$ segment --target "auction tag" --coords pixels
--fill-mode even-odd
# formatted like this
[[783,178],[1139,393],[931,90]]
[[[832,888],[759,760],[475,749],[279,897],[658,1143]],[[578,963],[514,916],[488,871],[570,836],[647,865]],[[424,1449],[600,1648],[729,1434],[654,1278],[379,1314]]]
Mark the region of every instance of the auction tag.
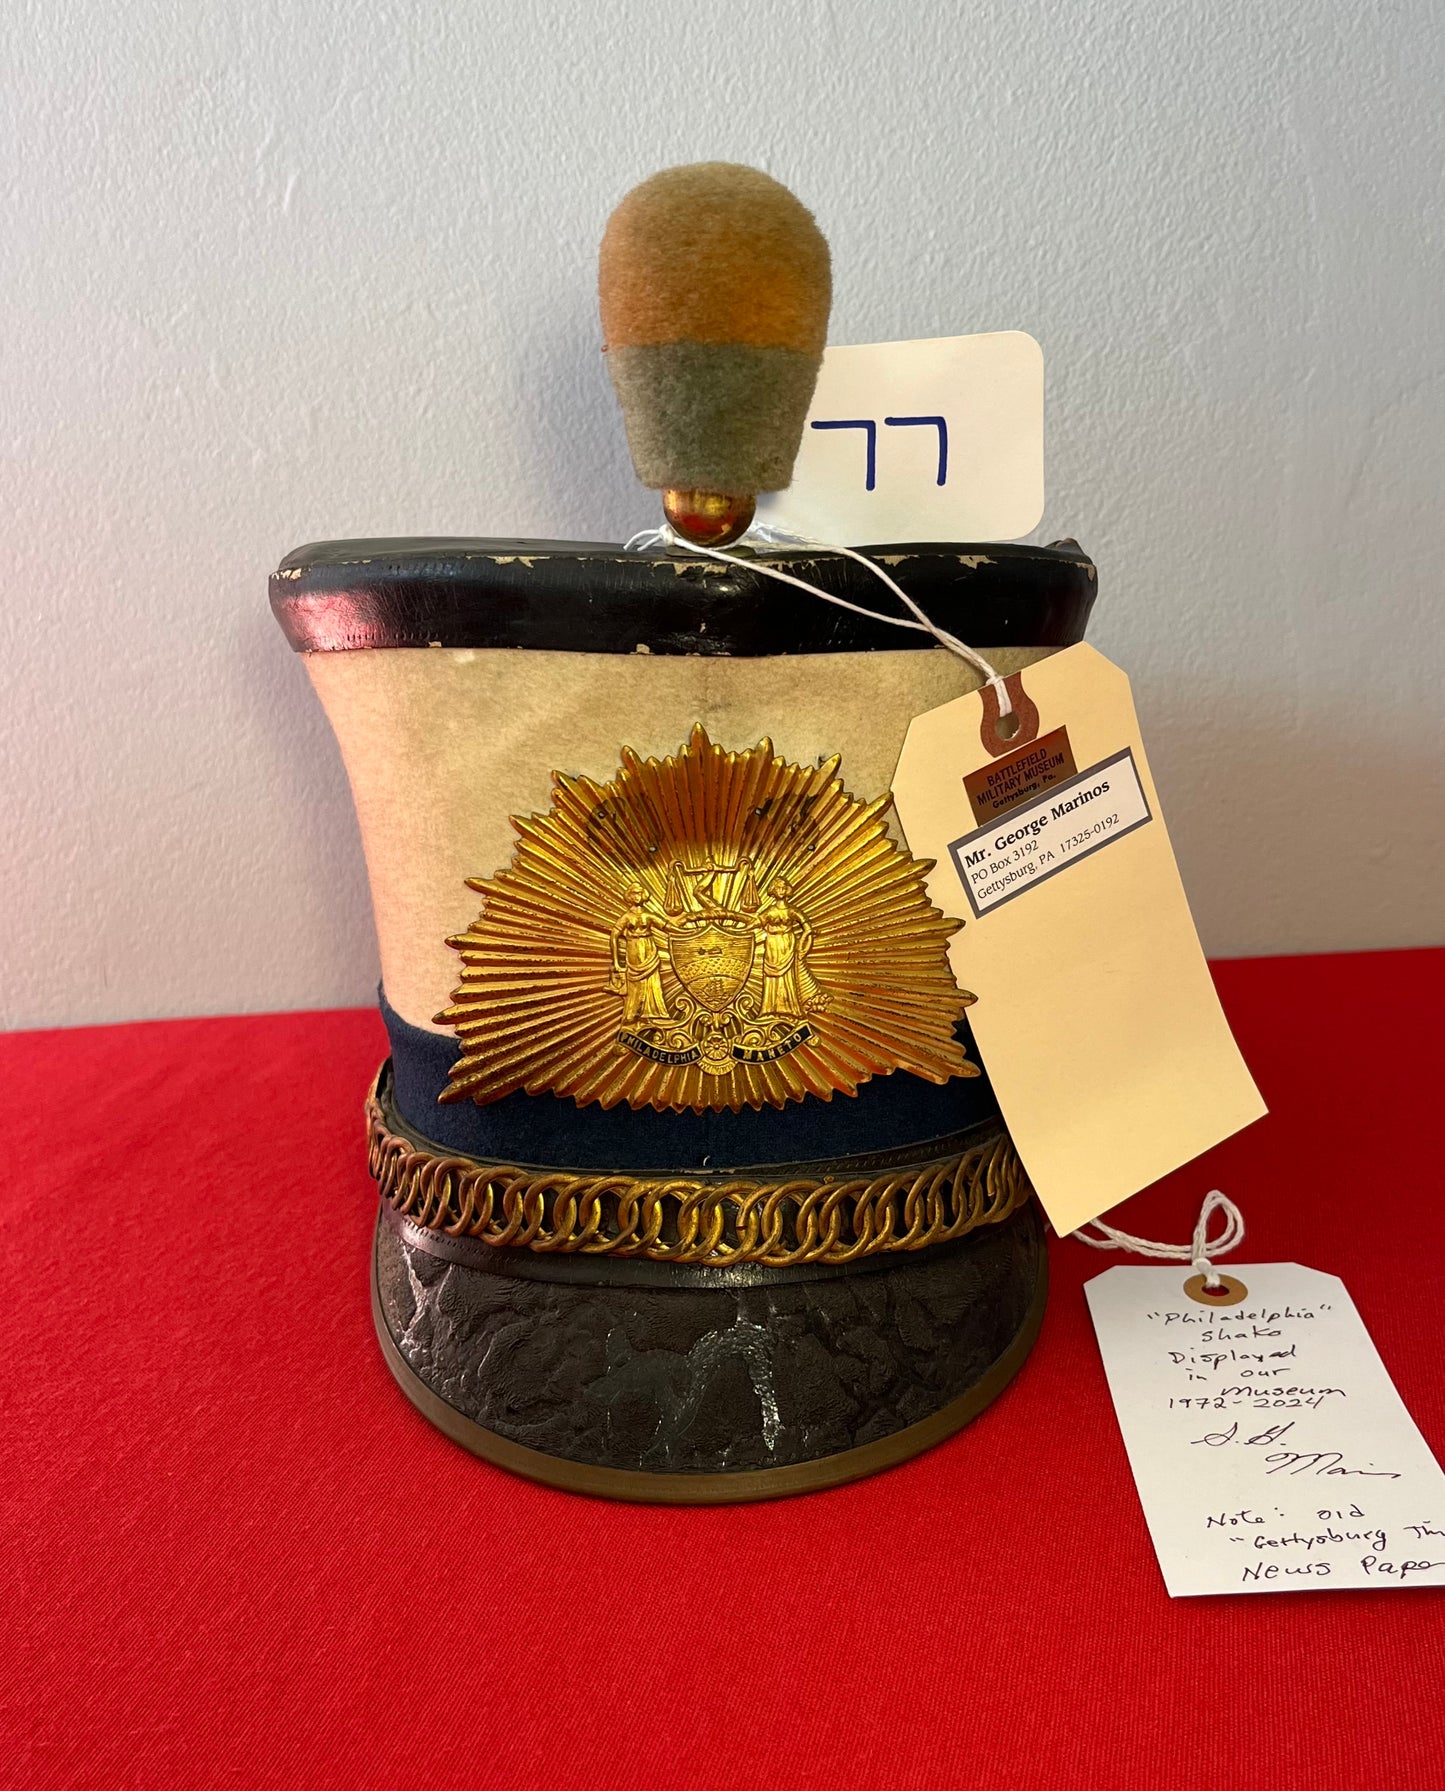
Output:
[[1085,1290],[1127,1453],[1168,1593],[1179,1596],[1339,1587],[1445,1586],[1445,1477],[1401,1400],[1341,1280],[1293,1263],[1230,1265],[1223,1298],[1213,1298],[1182,1268],[1116,1266],[1087,1283]]
[[1043,359],[1038,342],[1020,331],[826,348],[789,488],[758,499],[758,520],[813,539],[845,543],[1012,540],[1036,527],[1043,513]]
[[1260,1117],[1266,1110],[1228,1028],[1191,917],[1145,755],[1126,676],[1094,650],[1080,643],[1007,680],[1020,728],[1011,741],[999,738],[997,694],[988,686],[915,718],[908,731],[893,784],[896,811],[913,857],[934,860],[927,887],[936,906],[965,922],[950,943],[950,962],[959,984],[977,996],[969,1021],[1016,1148],[1057,1231],[1070,1232]]

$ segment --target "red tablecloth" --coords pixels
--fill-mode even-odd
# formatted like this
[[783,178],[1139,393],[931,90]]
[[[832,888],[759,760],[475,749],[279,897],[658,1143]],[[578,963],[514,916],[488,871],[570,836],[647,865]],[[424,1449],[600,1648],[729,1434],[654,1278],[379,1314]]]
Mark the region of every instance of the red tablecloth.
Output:
[[[847,1489],[759,1507],[684,1510],[614,1506],[531,1486],[471,1458],[424,1423],[390,1379],[372,1334],[367,1275],[374,1197],[360,1154],[360,1098],[384,1046],[374,1014],[344,1012],[135,1025],[0,1038],[9,1133],[4,1181],[4,1512],[0,1540],[0,1781],[31,1786],[818,1787],[871,1790],[1262,1786],[1274,1791],[1445,1786],[1445,1594],[1422,1588],[1169,1601],[1154,1564],[1079,1288],[1109,1261],[1069,1240],[1053,1242],[1053,1293],[1041,1340],[1021,1378],[977,1423],[921,1460]],[[1242,1260],[1298,1259],[1343,1276],[1426,1439],[1445,1453],[1445,1222],[1439,1144],[1445,951],[1227,963],[1216,967],[1223,997],[1273,1116],[1127,1208],[1131,1229],[1184,1239],[1203,1190],[1217,1181],[1242,1205],[1251,1228]]]

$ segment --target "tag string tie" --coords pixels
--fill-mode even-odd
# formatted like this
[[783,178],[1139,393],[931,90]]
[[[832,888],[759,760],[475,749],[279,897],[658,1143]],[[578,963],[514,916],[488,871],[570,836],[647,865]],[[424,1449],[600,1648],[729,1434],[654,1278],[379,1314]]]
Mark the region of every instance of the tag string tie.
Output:
[[665,523],[661,527],[636,533],[625,543],[624,551],[638,552],[661,547],[701,556],[774,579],[852,612],[892,626],[931,634],[941,645],[970,665],[997,694],[999,719],[1014,713],[1004,677],[997,673],[987,659],[956,636],[935,624],[915,601],[878,563],[851,547],[814,541],[768,525],[754,525],[744,539],[765,546],[796,547],[845,556],[865,568],[902,602],[913,620],[872,610],[822,589],[817,585],[758,560],[688,542]]
[[[1240,1209],[1217,1188],[1205,1195],[1190,1243],[1177,1245],[1143,1239],[1096,1219],[1068,1234],[1083,1243],[1098,1249],[1118,1249],[1150,1258],[1190,1262],[1195,1272],[1203,1274],[1205,1288],[1216,1289],[1224,1284],[1214,1267],[1211,1258],[1228,1254],[1241,1244],[1245,1235],[1245,1225]],[[1217,1237],[1210,1241],[1208,1234],[1209,1221],[1216,1212],[1224,1214],[1224,1224]]]

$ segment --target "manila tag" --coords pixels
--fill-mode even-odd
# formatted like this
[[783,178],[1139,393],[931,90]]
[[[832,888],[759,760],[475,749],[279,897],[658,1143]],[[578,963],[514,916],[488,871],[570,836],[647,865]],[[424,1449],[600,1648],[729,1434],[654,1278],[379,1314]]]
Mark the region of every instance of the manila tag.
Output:
[[927,888],[938,908],[965,921],[950,943],[950,962],[959,984],[977,995],[969,1021],[1016,1148],[1046,1211],[1060,1234],[1077,1228],[1262,1116],[1267,1111],[1229,1031],[1195,930],[1147,763],[1126,675],[1091,647],[1082,643],[1053,655],[1006,681],[1020,724],[1012,739],[1000,739],[997,694],[986,686],[912,720],[893,784],[896,811],[912,855],[934,861]]
[[1231,1264],[1224,1291],[1213,1300],[1182,1269],[1117,1265],[1087,1283],[1085,1289],[1125,1447],[1170,1596],[1351,1587],[1445,1586],[1445,1477],[1411,1419],[1341,1280],[1295,1263]]

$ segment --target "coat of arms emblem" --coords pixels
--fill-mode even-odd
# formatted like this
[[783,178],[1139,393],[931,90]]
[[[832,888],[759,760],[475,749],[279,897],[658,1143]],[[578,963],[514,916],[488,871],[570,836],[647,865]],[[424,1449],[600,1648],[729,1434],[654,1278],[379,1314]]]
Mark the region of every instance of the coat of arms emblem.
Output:
[[439,1020],[454,1027],[464,1044],[442,1099],[488,1102],[516,1089],[571,1095],[580,1104],[736,1109],[855,1089],[872,1075],[903,1068],[933,1081],[978,1074],[954,1036],[956,1022],[973,997],[957,987],[947,966],[946,943],[959,924],[932,907],[923,888],[927,869],[890,838],[883,819],[889,797],[865,804],[843,790],[836,759],[805,768],[778,760],[768,740],[738,754],[716,747],[699,725],[676,757],[645,760],[624,749],[620,774],[609,785],[555,772],[551,812],[519,821],[514,862],[492,880],[468,880],[485,901],[472,927],[449,941],[464,961],[461,983]]

